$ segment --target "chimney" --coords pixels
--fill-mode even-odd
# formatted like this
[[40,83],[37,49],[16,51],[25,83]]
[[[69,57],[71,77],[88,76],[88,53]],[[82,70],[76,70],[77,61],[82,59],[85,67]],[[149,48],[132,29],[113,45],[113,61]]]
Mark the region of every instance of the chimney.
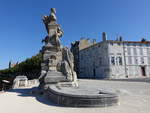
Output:
[[102,41],[106,41],[107,40],[107,36],[105,32],[103,32],[102,35]]
[[123,41],[123,39],[121,35],[119,38],[119,41]]
[[144,37],[143,39],[142,37],[141,42],[146,42],[147,41]]

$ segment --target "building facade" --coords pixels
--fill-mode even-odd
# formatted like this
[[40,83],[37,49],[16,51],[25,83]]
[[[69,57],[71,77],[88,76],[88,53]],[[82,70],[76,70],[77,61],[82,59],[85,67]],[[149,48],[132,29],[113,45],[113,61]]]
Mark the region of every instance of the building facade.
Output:
[[150,77],[150,41],[147,41],[143,39],[142,41],[122,41],[122,40],[121,36],[119,39],[115,40],[107,40],[106,33],[103,33],[102,37],[102,41],[98,43],[96,43],[85,48],[80,50],[79,53],[78,57],[79,57],[78,65],[79,69],[79,77],[86,78],[133,78],[146,77]]

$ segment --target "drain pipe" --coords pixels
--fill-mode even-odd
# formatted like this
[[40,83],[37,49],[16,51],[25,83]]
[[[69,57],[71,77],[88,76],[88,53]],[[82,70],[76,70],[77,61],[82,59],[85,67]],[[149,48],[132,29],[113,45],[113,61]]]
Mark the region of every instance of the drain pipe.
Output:
[[125,76],[127,77],[128,76],[127,73],[127,67],[126,63],[125,50],[125,43],[123,41],[123,52],[124,60],[125,72]]

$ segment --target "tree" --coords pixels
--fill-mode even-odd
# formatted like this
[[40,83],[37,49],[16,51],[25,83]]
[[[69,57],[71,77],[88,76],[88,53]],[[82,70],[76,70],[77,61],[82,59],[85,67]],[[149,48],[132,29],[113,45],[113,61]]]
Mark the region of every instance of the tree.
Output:
[[40,75],[41,68],[42,54],[40,53],[35,56],[31,56],[33,57],[29,58],[13,67],[8,69],[0,70],[0,76],[14,77],[18,75],[24,75],[28,77],[28,79],[34,79],[39,77]]

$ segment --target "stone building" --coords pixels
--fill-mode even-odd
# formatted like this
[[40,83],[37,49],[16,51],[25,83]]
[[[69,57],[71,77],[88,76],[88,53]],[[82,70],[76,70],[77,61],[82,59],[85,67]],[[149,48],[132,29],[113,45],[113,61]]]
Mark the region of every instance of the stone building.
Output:
[[88,78],[131,78],[142,77],[146,77],[150,76],[150,41],[145,41],[147,40],[143,39],[140,41],[123,41],[121,36],[116,40],[107,40],[107,38],[106,33],[103,33],[102,36],[102,41],[91,45],[87,47],[80,50],[79,49],[78,58],[79,56],[78,65],[79,77]]
[[79,74],[79,51],[92,45],[92,44],[88,39],[82,38],[78,41],[74,41],[76,42],[71,43],[71,52],[73,53],[74,57],[74,65],[75,63],[74,68],[78,76]]

